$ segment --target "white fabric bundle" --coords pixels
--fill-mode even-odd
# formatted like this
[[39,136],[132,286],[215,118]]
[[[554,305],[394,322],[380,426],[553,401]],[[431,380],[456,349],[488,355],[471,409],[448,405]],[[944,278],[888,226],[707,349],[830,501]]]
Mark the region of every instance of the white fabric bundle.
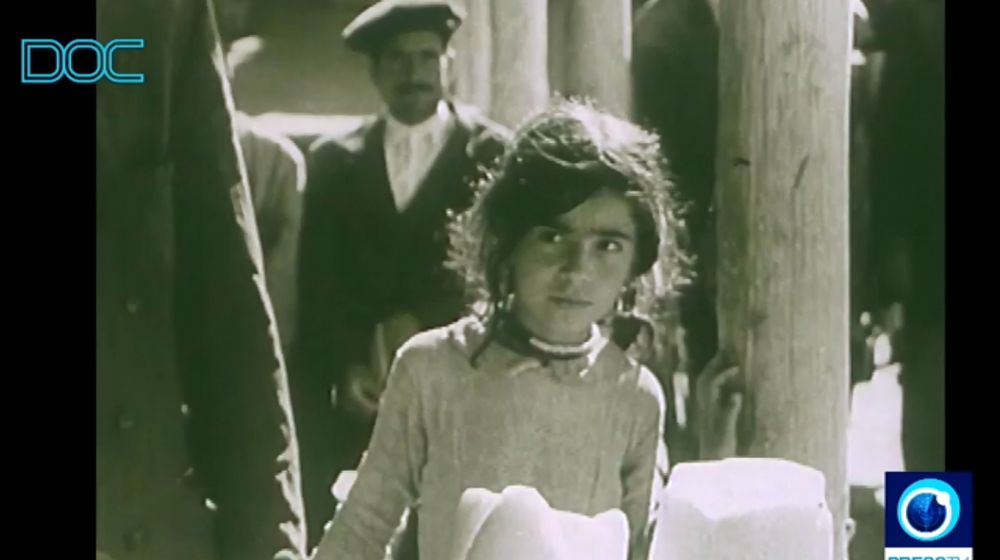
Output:
[[810,560],[833,560],[833,520],[825,499],[825,477],[819,471],[790,461],[758,458],[739,458],[720,461],[679,464],[672,472],[660,511],[650,560]]
[[592,517],[552,509],[543,497],[533,488],[512,485],[499,494],[482,489],[469,489],[463,495],[457,511],[451,560],[625,560],[627,556],[629,532],[627,519],[619,509],[611,510]]

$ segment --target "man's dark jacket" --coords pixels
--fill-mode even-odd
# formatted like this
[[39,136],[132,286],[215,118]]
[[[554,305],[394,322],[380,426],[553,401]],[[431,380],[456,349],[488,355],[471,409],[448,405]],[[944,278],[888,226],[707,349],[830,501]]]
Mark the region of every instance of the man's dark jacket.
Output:
[[283,366],[260,274],[260,251],[249,192],[243,183],[226,87],[208,0],[98,0],[97,39],[103,42],[122,37],[143,37],[145,49],[115,53],[116,71],[145,73],[145,84],[100,83],[97,87],[96,384],[96,547],[117,560],[269,560],[284,550],[292,558],[302,555],[303,544],[296,444]]
[[402,212],[397,209],[387,174],[384,145],[386,119],[373,116],[348,134],[320,138],[312,145],[307,158],[307,177],[300,245],[298,353],[290,375],[303,459],[303,480],[306,509],[310,516],[310,530],[323,524],[330,513],[330,487],[337,470],[357,465],[343,464],[343,443],[339,452],[332,447],[337,440],[358,440],[348,444],[347,464],[367,445],[367,429],[340,424],[332,415],[331,392],[340,382],[348,364],[368,365],[375,325],[402,311],[412,314],[424,329],[446,324],[460,317],[466,305],[461,281],[445,267],[448,243],[448,214],[466,209],[472,201],[473,183],[483,167],[491,164],[502,154],[507,131],[464,106],[451,105],[454,127],[410,203]]

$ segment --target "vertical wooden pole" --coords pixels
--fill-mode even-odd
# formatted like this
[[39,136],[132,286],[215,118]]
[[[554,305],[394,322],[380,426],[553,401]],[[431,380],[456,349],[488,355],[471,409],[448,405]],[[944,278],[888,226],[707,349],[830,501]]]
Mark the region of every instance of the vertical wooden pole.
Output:
[[573,94],[567,90],[568,66],[568,60],[572,53],[572,45],[570,41],[570,12],[574,0],[547,0],[548,8],[547,12],[548,22],[548,70],[550,91],[565,96]]
[[466,11],[467,16],[463,24],[456,33],[452,43],[455,50],[455,94],[459,101],[473,105],[486,114],[490,110],[491,67],[491,44],[492,40],[490,0],[464,0],[462,4]]
[[593,99],[604,108],[623,118],[630,118],[632,109],[630,67],[632,54],[632,0],[571,0],[566,3],[568,21],[565,53],[566,75],[566,92],[575,95],[582,95]]
[[492,39],[490,109],[490,117],[505,126],[516,127],[527,118],[546,107],[549,101],[548,62],[548,35],[547,0],[491,0],[491,19]]
[[744,452],[750,456],[783,458],[816,468],[826,476],[828,503],[834,515],[836,560],[846,560],[845,523],[848,513],[846,469],[849,375],[849,282],[848,109],[851,3],[831,0],[720,0],[720,101],[717,206],[719,244],[718,295],[721,346],[734,350],[746,372],[748,392],[745,429],[751,436]]

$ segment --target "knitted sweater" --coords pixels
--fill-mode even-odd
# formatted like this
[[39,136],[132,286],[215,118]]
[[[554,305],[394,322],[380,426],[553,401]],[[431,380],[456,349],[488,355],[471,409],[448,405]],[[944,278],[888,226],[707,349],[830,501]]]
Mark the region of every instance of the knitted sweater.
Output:
[[627,358],[618,347],[605,341],[583,358],[551,361],[547,364],[517,354],[497,342],[490,343],[473,368],[469,360],[484,338],[483,324],[473,318],[415,336],[399,352],[389,378],[368,452],[348,499],[318,547],[314,560],[381,560],[407,506],[418,506],[420,557],[429,560],[444,560],[449,557],[455,509],[464,490],[478,487],[498,492],[511,485],[534,486],[554,508],[591,516],[616,507],[626,513],[631,529],[631,559],[646,559],[657,467],[667,463],[662,431],[666,405],[662,389],[653,375]]

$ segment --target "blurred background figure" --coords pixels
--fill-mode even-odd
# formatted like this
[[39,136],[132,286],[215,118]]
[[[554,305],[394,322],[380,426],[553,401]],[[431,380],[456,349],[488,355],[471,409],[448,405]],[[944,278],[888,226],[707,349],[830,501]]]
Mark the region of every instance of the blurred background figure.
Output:
[[298,246],[306,171],[304,156],[292,141],[242,113],[236,113],[236,127],[243,154],[262,247],[266,283],[272,302],[282,346],[287,355],[293,345],[296,330]]
[[[304,155],[291,140],[255,118],[237,109],[235,115],[235,123],[241,146],[255,212],[264,259],[266,282],[273,306],[283,350],[288,354],[293,346],[296,326],[298,250],[302,210],[302,200],[306,179],[306,169]],[[227,66],[231,74],[254,57],[263,47],[263,41],[258,36],[242,36],[249,32],[248,26],[238,26],[233,21],[228,28],[233,36],[224,38],[227,55]],[[228,13],[236,19],[243,13],[232,8]],[[233,2],[239,4],[239,0],[219,0],[223,6]]]
[[194,560],[265,560],[302,557],[304,544],[297,451],[282,357],[275,343],[266,289],[257,279],[261,266],[257,230],[234,136],[231,107],[211,4],[206,0],[188,0],[140,4],[103,0],[97,3],[97,37],[103,41],[124,36],[146,38],[147,49],[118,55],[116,68],[150,77],[142,87],[103,82],[97,86],[97,192],[96,543],[98,552],[114,558],[164,558]]
[[302,449],[305,496],[311,543],[315,543],[336,508],[330,490],[339,471],[355,469],[368,445],[384,379],[397,348],[417,331],[444,325],[458,318],[466,306],[460,280],[446,268],[448,214],[463,210],[472,200],[472,186],[479,167],[501,153],[506,132],[474,110],[445,97],[449,41],[464,14],[448,1],[382,1],[361,13],[342,33],[348,47],[370,58],[370,76],[385,106],[379,114],[368,116],[355,129],[319,138],[310,149],[300,256],[300,317],[292,386]]
[[[694,258],[694,279],[678,300],[678,311],[681,331],[678,368],[689,376],[703,370],[717,350],[717,327],[715,304],[715,251],[716,239],[712,205],[715,181],[715,154],[718,110],[717,91],[718,26],[712,2],[708,0],[649,0],[637,11],[634,22],[632,71],[634,108],[638,122],[649,127],[659,135],[686,212],[686,249]],[[697,450],[687,426],[693,425],[694,395],[689,393],[684,407],[674,409],[688,411],[683,423],[675,415],[667,431],[672,458],[676,463],[697,457]]]
[[869,176],[872,199],[872,269],[877,282],[874,303],[884,317],[902,325],[892,331],[896,360],[900,362],[903,393],[903,453],[907,470],[931,471],[944,469],[944,247],[945,243],[944,80],[944,0],[868,0],[873,35],[864,49],[885,56],[871,115],[871,158]]

